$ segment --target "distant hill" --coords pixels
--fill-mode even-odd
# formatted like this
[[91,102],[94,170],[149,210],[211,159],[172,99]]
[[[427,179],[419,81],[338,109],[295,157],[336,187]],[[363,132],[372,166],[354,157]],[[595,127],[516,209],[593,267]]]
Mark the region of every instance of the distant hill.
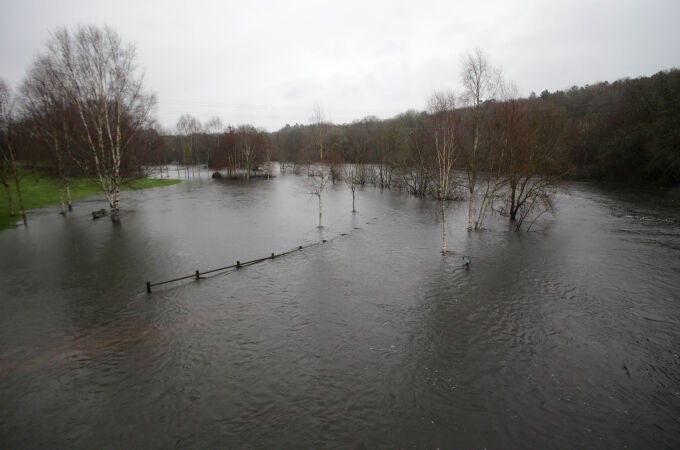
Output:
[[680,69],[659,72],[651,77],[618,80],[612,83],[604,82],[579,88],[574,87],[566,91],[543,92],[540,97],[566,109],[570,118],[570,136],[568,142],[568,159],[574,169],[573,174],[581,177],[604,180],[665,185],[680,183]]

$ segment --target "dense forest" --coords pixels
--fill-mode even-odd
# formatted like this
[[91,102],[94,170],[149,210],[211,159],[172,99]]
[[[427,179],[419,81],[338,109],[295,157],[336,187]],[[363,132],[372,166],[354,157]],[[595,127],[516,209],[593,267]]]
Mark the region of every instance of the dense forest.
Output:
[[620,80],[613,83],[604,82],[589,86],[550,93],[544,91],[540,97],[566,110],[570,119],[571,132],[568,144],[568,160],[571,166],[570,175],[579,177],[625,182],[665,185],[680,183],[680,69],[658,72],[655,76]]

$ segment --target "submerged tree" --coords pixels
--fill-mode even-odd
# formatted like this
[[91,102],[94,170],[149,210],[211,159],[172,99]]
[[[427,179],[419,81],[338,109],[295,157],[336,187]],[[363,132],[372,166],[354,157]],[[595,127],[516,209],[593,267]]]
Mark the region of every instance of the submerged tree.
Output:
[[446,234],[447,211],[453,166],[458,154],[458,147],[456,135],[457,129],[457,120],[455,108],[455,95],[451,92],[440,92],[432,95],[429,102],[430,126],[430,131],[437,169],[437,178],[436,195],[439,203],[440,217],[442,229],[442,253],[446,253],[447,245]]
[[352,212],[355,213],[356,211],[356,191],[361,179],[363,167],[358,163],[352,162],[344,165],[343,168],[343,179],[346,185],[350,191],[352,195]]
[[195,166],[196,162],[194,161],[196,153],[194,144],[197,138],[197,134],[201,132],[202,128],[200,120],[189,114],[184,114],[179,117],[176,125],[177,131],[181,137],[182,155],[185,175],[188,179],[188,166],[192,165],[192,175],[195,175]]
[[251,125],[242,125],[237,128],[238,140],[238,144],[241,155],[244,161],[246,172],[246,180],[250,180],[255,155],[258,148],[259,136],[257,129]]
[[[469,122],[470,138],[466,146],[466,169],[469,194],[468,207],[468,221],[467,228],[469,232],[480,220],[475,221],[475,198],[477,194],[476,189],[479,179],[480,171],[484,170],[484,157],[481,153],[486,133],[484,121],[490,100],[494,99],[499,85],[499,71],[492,67],[483,53],[480,49],[476,49],[474,53],[465,55],[463,69],[461,75],[464,88],[462,99],[467,108],[466,113]],[[487,182],[487,193],[490,186]],[[483,203],[489,199],[484,198]]]
[[318,198],[318,206],[319,210],[318,215],[318,226],[320,229],[323,225],[323,196],[327,186],[331,180],[330,172],[322,165],[321,166],[310,168],[308,180],[309,192]]
[[494,203],[502,194],[507,180],[504,176],[505,172],[505,158],[509,151],[509,147],[512,143],[505,131],[507,123],[505,122],[506,108],[506,102],[516,97],[516,87],[512,84],[507,84],[499,77],[496,87],[498,96],[502,100],[485,106],[484,117],[484,126],[485,144],[477,159],[479,165],[484,171],[480,174],[477,182],[481,196],[479,206],[476,212],[474,227],[477,231],[483,228],[485,219],[488,213],[494,211]]
[[213,115],[205,124],[205,128],[206,132],[210,135],[209,137],[212,142],[206,146],[206,159],[205,163],[207,167],[211,167],[211,154],[210,150],[212,146],[216,151],[219,146],[220,135],[224,130],[224,126],[221,119],[217,115]]
[[238,136],[235,129],[230,126],[224,132],[219,135],[216,150],[211,161],[210,167],[218,171],[221,170],[226,170],[228,177],[233,177],[238,167],[238,163],[240,160],[238,146]]
[[523,227],[528,230],[538,218],[544,214],[553,212],[557,179],[555,175],[558,156],[563,134],[566,127],[566,114],[563,109],[545,103],[539,99],[529,101],[509,98],[500,105],[500,130],[506,145],[503,156],[501,172],[505,183],[504,194],[504,204],[500,212],[507,215],[514,229],[518,231]]
[[73,31],[64,28],[54,33],[48,44],[47,54],[40,57],[68,101],[74,105],[78,120],[77,136],[85,151],[73,156],[77,163],[87,172],[94,172],[98,178],[101,188],[111,207],[111,219],[119,221],[120,199],[120,188],[122,181],[121,164],[127,147],[135,133],[148,123],[156,99],[143,91],[142,76],[137,73],[135,48],[131,45],[123,45],[120,36],[109,27],[101,28],[93,26],[82,26]]

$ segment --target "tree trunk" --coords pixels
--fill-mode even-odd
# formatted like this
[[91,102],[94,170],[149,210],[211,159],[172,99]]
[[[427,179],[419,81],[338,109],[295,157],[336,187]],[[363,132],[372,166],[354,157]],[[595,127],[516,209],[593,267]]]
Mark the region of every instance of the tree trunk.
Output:
[[21,212],[24,226],[27,226],[27,217],[24,204],[23,197],[21,191],[21,189],[17,181],[17,192],[19,201],[19,205]]
[[474,205],[474,189],[471,189],[469,201],[468,206],[468,220],[467,231],[472,231],[473,227]]
[[65,199],[65,194],[63,184],[60,188],[59,192],[60,198],[60,210],[59,214],[63,215],[64,217],[66,214],[66,207],[64,197]]
[[482,201],[477,218],[475,225],[475,229],[478,230],[482,228],[485,217],[487,207],[488,207],[490,195],[491,195],[488,190],[487,191],[482,199]]
[[9,145],[10,160],[12,172],[16,187],[20,211],[21,209],[22,218],[24,226],[27,226],[27,219],[20,183],[20,179],[18,174],[18,170],[16,166],[16,162],[14,156],[13,150],[11,145]]
[[111,220],[114,222],[120,222],[120,218],[119,213],[120,210],[119,205],[120,200],[119,197],[119,189],[115,187],[112,193],[111,212]]
[[[468,222],[467,231],[472,231],[474,218],[474,201],[477,178],[477,154],[479,142],[479,125],[477,115],[478,111],[473,113],[473,138],[471,159],[469,163],[469,188],[470,196],[468,210]],[[480,105],[479,98],[477,98],[476,104]],[[475,107],[479,109],[479,106]]]
[[516,201],[516,185],[511,187],[511,194],[510,215],[510,221],[515,223],[516,219],[517,210]]
[[319,223],[318,227],[321,228],[322,226],[322,194],[320,191],[318,196],[319,202]]
[[66,193],[68,210],[71,211],[72,211],[73,207],[72,204],[72,200],[70,190],[70,182],[67,177],[65,181],[66,183]]
[[16,214],[15,206],[13,197],[11,192],[11,188],[9,184],[7,184],[3,183],[6,189],[8,199],[9,207],[9,212],[11,217],[14,217]]
[[440,208],[442,228],[442,254],[446,254],[447,249],[446,232],[446,204],[444,199],[440,203]]
[[352,189],[352,212],[356,212],[355,205],[355,191],[356,190]]

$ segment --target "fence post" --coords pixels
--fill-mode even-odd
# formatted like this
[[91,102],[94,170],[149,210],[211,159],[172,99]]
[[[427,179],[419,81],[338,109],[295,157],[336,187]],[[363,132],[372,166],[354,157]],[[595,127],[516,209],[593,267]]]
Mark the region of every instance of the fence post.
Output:
[[[185,276],[166,281],[158,282],[153,284],[149,281],[146,282],[146,290],[148,294],[152,294],[152,286],[157,286],[172,282],[188,279],[192,277],[192,275]],[[267,257],[245,262],[245,266],[260,263],[267,259],[273,259],[277,256],[273,251],[269,258]],[[209,270],[205,273],[212,273],[217,271],[229,269],[234,267],[238,269],[242,268],[241,260],[237,260],[235,266],[232,265],[218,269]],[[304,246],[301,245],[294,249],[287,251],[278,256],[288,255],[296,250],[303,250]],[[200,271],[195,269],[195,279],[200,281]],[[311,244],[306,247],[309,247],[318,244]],[[323,240],[323,242],[328,242],[327,240]]]

